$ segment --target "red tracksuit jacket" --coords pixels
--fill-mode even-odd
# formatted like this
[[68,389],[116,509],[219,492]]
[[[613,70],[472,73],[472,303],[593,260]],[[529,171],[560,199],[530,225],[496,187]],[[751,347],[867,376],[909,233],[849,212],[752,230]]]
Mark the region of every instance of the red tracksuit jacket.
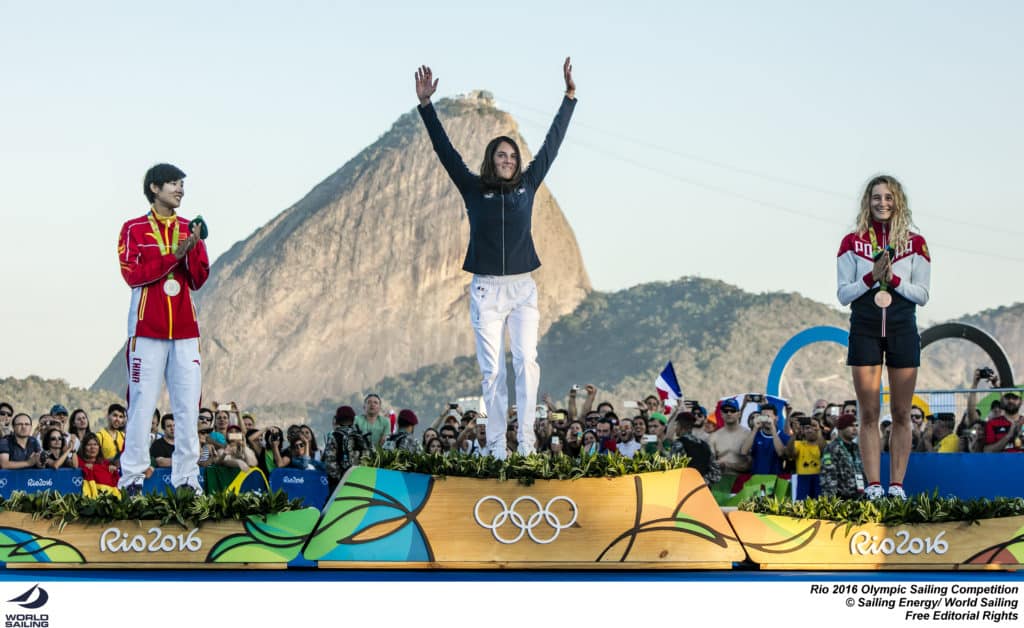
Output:
[[[128,324],[128,335],[164,339],[183,339],[200,337],[198,319],[191,291],[201,288],[209,275],[209,261],[204,242],[200,240],[181,261],[173,254],[175,224],[178,230],[178,241],[182,243],[189,233],[189,221],[176,215],[163,219],[152,212],[124,223],[120,233],[118,253],[122,275],[132,290]],[[180,284],[180,291],[172,297],[164,292],[164,283],[171,275]]]

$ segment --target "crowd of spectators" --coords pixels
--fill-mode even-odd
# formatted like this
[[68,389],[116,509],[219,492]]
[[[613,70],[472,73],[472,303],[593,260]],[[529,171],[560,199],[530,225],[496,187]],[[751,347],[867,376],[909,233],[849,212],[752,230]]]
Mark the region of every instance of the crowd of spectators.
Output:
[[[609,400],[598,401],[596,386],[572,387],[563,405],[546,395],[537,409],[535,428],[537,452],[542,455],[575,457],[613,454],[632,457],[639,452],[664,456],[686,455],[709,484],[718,483],[724,475],[741,478],[765,474],[793,479],[796,498],[821,495],[856,496],[864,487],[857,441],[856,402],[833,403],[820,398],[807,413],[756,393],[719,400],[711,412],[697,401],[684,401],[668,409],[656,394],[618,407]],[[350,406],[339,406],[322,446],[309,425],[259,426],[253,415],[241,413],[234,402],[201,408],[199,416],[200,466],[243,471],[258,468],[268,477],[275,468],[324,471],[332,488],[346,471],[373,449],[479,456],[491,455],[486,438],[487,416],[452,402],[428,425],[422,425],[412,409],[385,415],[381,396],[372,393],[363,400],[362,414]],[[94,426],[83,409],[70,412],[58,403],[36,421],[7,402],[0,402],[0,469],[78,468],[95,484],[116,487],[120,454],[124,447],[125,407],[111,403],[104,418]],[[974,392],[968,397],[967,408],[960,420],[952,413],[927,414],[917,405],[911,412],[914,451],[987,453],[1024,451],[1019,394],[1009,390],[987,408],[978,409]],[[174,416],[157,412],[153,416],[150,451],[152,468],[170,467],[174,448]],[[511,453],[516,450],[517,419],[514,405],[508,416],[507,445]],[[977,370],[972,389],[987,378],[996,387],[999,382],[988,368]],[[883,449],[887,450],[891,420],[881,419]]]

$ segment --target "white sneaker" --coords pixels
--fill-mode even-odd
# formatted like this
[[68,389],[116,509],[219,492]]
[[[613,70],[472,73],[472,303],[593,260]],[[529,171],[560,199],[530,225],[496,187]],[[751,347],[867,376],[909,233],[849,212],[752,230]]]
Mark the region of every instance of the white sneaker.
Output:
[[908,498],[902,486],[897,485],[893,485],[888,487],[888,497],[906,501],[905,500]]
[[190,489],[196,497],[204,496],[204,492],[197,480],[193,479],[189,479],[183,484],[176,487],[176,489],[185,488]]
[[873,501],[880,499],[884,497],[884,493],[881,485],[877,484],[873,484],[866,487],[864,491],[864,494],[867,499]]

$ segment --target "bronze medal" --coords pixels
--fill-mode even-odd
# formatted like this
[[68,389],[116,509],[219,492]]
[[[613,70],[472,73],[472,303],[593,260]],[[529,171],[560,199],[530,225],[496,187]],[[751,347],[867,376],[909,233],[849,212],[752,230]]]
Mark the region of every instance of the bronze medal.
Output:
[[[181,284],[177,280],[172,277],[167,279],[163,284],[163,290],[166,295],[170,297],[175,297],[181,292]],[[876,297],[876,303],[877,301],[877,295]]]
[[886,308],[891,304],[892,300],[892,296],[888,291],[884,290],[879,290],[874,297],[874,303],[880,308]]

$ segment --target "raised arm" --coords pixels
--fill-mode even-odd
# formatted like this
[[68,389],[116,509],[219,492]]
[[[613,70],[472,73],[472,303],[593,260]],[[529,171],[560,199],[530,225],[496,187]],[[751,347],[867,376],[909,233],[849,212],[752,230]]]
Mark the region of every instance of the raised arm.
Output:
[[471,172],[460,155],[451,143],[444,129],[430,100],[431,96],[435,93],[439,79],[434,79],[431,70],[428,66],[422,66],[415,72],[416,91],[419,102],[418,111],[425,126],[436,154],[452,180],[461,192],[478,185],[478,177]]
[[550,128],[543,144],[524,173],[523,178],[536,189],[542,182],[555,158],[563,140],[576,103],[575,94],[575,84],[571,74],[572,70],[571,59],[566,57],[563,67],[563,71],[565,83],[565,96]]

